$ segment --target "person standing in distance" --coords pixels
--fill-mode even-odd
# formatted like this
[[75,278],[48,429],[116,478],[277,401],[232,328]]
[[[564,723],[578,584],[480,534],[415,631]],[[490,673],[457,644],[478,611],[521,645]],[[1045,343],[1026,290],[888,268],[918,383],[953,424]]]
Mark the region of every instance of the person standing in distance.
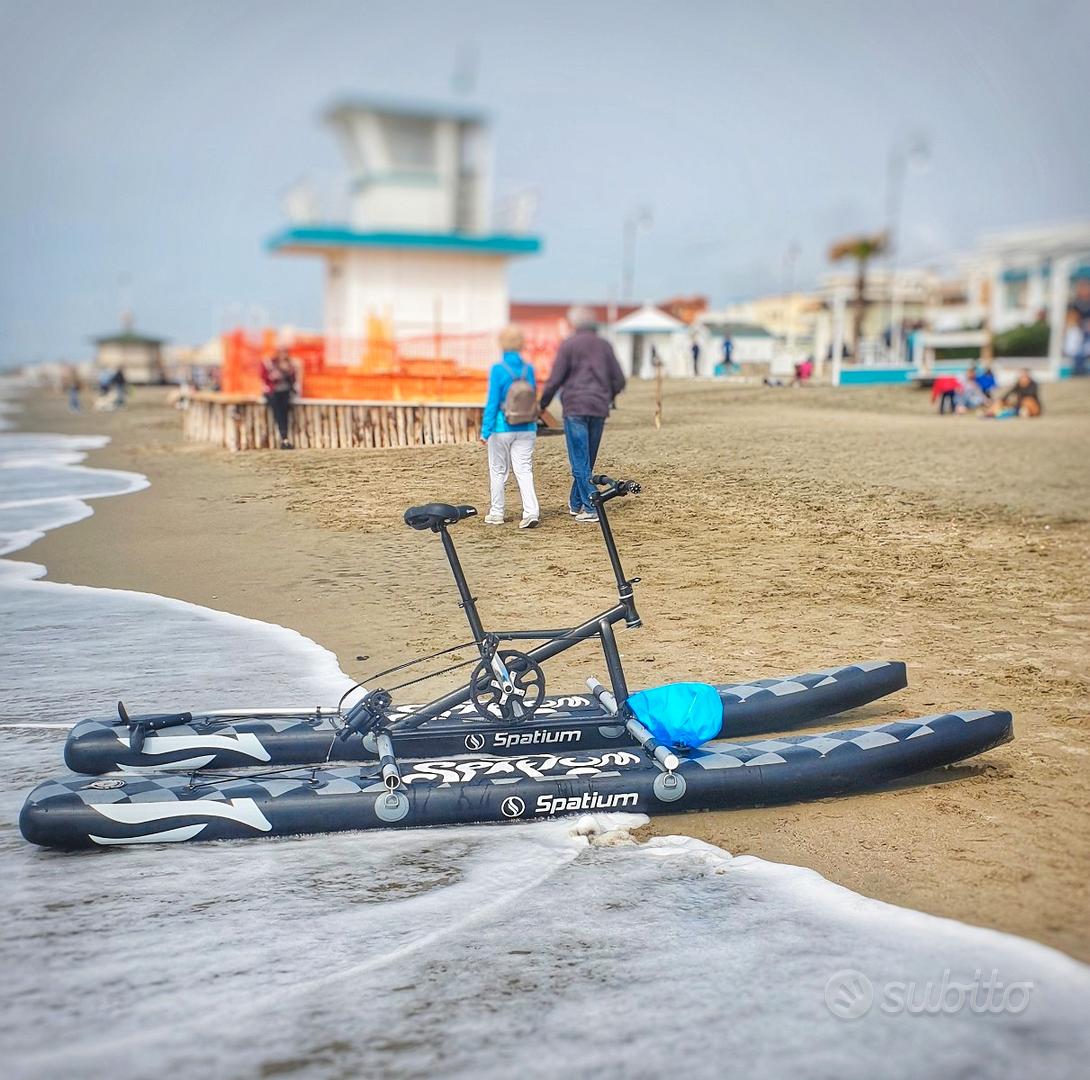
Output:
[[261,373],[266,403],[271,411],[278,434],[280,449],[292,449],[293,445],[289,439],[289,428],[293,397],[296,393],[298,378],[296,367],[287,349],[281,348],[263,362]]
[[541,399],[541,408],[545,409],[559,392],[563,409],[563,421],[568,456],[573,482],[569,498],[569,512],[580,522],[595,522],[599,519],[591,497],[594,491],[591,476],[607,418],[614,399],[625,387],[626,380],[611,345],[597,334],[597,321],[592,311],[584,307],[574,307],[567,316],[574,333],[561,343]]
[[487,445],[490,482],[490,511],[483,521],[491,526],[505,523],[505,489],[510,472],[514,472],[521,496],[523,513],[519,528],[530,529],[539,526],[540,511],[532,474],[532,459],[536,439],[537,419],[536,382],[533,368],[520,354],[525,340],[519,327],[510,325],[498,335],[502,357],[490,370],[488,395],[483,415],[480,439]]

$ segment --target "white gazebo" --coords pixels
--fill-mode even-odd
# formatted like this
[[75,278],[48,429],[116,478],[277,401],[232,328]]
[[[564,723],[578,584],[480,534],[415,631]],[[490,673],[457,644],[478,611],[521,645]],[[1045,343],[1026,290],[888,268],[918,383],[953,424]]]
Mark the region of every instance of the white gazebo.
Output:
[[612,330],[617,357],[626,375],[630,377],[652,378],[656,374],[652,360],[656,355],[664,366],[664,374],[671,376],[684,376],[691,373],[691,361],[688,349],[689,339],[685,332],[690,329],[684,322],[651,305],[645,305],[613,324]]

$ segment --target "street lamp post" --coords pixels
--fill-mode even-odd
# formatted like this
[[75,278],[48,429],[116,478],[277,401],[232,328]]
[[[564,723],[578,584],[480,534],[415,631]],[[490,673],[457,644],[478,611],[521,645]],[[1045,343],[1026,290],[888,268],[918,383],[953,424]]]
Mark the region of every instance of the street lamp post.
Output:
[[638,233],[650,229],[653,220],[651,208],[642,205],[633,211],[624,219],[622,259],[621,301],[632,300],[634,292],[634,281],[636,254],[636,242]]
[[795,305],[794,301],[795,279],[795,269],[801,249],[797,243],[792,243],[785,252],[784,257],[785,312],[787,321],[786,332],[786,348],[787,358],[790,363],[794,364],[795,332]]
[[895,144],[889,155],[887,178],[887,266],[889,297],[890,352],[892,361],[899,364],[901,357],[901,342],[900,325],[903,319],[903,301],[898,292],[898,259],[905,179],[909,165],[923,167],[930,159],[930,149],[926,137],[916,134],[905,147]]

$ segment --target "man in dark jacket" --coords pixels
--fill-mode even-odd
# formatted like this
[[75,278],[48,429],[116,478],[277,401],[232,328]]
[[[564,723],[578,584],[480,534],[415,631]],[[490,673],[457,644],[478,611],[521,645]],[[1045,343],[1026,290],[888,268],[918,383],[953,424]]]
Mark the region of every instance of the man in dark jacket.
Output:
[[575,332],[560,344],[552,370],[541,397],[541,408],[546,409],[558,391],[563,408],[563,420],[568,454],[573,483],[569,499],[569,512],[580,522],[596,522],[598,518],[591,499],[594,489],[590,479],[607,418],[614,399],[625,387],[625,378],[611,345],[599,336],[593,312],[585,308],[573,308],[567,317]]

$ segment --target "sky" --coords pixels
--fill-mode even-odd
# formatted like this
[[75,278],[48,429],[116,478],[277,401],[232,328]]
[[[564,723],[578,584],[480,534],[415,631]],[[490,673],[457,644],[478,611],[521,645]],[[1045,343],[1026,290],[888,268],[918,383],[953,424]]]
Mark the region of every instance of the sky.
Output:
[[608,299],[620,287],[623,221],[639,207],[650,207],[652,223],[638,240],[634,295],[643,300],[700,292],[715,303],[817,284],[832,239],[885,226],[889,156],[922,140],[929,150],[905,175],[899,264],[943,266],[986,230],[1090,218],[1090,132],[1087,128],[1088,0],[990,0],[687,2],[477,2],[302,0],[0,0],[0,364],[85,357],[90,336],[116,328],[123,306],[134,309],[138,328],[180,342],[201,342],[233,324],[258,321],[320,327],[322,282],[319,259],[267,254],[263,242],[284,224],[283,195],[304,176],[328,183],[341,170],[340,150],[319,116],[331,100],[353,93],[483,106],[494,123],[498,191],[535,190],[544,252],[512,265],[511,296],[525,300]]

